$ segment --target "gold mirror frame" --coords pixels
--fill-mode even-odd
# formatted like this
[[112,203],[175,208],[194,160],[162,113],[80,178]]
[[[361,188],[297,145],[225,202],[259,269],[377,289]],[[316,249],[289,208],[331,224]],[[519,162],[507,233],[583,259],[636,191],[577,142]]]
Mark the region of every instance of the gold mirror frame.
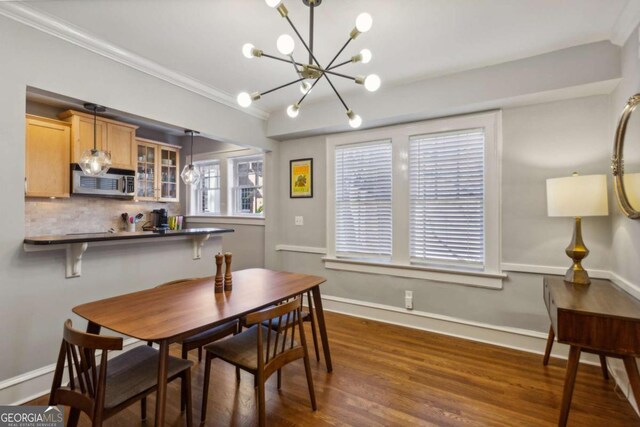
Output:
[[619,121],[616,132],[611,168],[613,176],[614,186],[617,201],[620,208],[625,215],[632,219],[640,219],[640,211],[636,210],[630,203],[628,199],[624,184],[624,159],[623,155],[624,143],[628,121],[635,109],[640,103],[640,93],[632,96],[627,103],[624,108]]

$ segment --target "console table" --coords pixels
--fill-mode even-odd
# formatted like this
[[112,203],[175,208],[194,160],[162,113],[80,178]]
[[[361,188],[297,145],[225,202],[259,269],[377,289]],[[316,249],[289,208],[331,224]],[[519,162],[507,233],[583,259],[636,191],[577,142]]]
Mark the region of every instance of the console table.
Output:
[[640,378],[635,357],[640,355],[640,302],[608,280],[592,280],[591,285],[577,285],[565,282],[561,276],[545,276],[543,290],[544,299],[551,321],[551,327],[543,364],[547,363],[555,335],[558,342],[570,345],[570,349],[565,379],[562,403],[558,425],[565,426],[567,422],[581,351],[599,354],[603,366],[603,373],[607,379],[606,366],[606,357],[621,358],[624,364],[636,402],[640,402]]

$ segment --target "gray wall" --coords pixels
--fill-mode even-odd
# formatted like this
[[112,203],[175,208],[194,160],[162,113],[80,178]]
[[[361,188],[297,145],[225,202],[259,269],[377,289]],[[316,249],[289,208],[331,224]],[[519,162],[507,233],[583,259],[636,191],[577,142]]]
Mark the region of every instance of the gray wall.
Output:
[[[569,176],[574,169],[584,173],[608,173],[609,144],[609,101],[607,96],[593,96],[578,99],[505,109],[503,115],[502,198],[503,262],[540,266],[568,267],[570,261],[563,252],[572,235],[572,219],[546,217],[545,178]],[[437,282],[331,270],[325,269],[320,255],[278,251],[272,266],[286,270],[304,272],[327,277],[328,281],[323,287],[324,294],[362,301],[403,307],[404,290],[414,290],[414,309],[499,326],[515,327],[542,332],[548,330],[548,318],[541,296],[542,275],[510,272],[502,290],[491,290]],[[277,244],[324,247],[326,238],[325,166],[326,162],[325,136],[280,142],[279,152],[279,188],[287,188],[289,159],[310,157],[314,159],[314,197],[310,199],[290,199],[286,193],[280,195],[277,215],[279,231]],[[607,218],[589,218],[584,221],[584,237],[592,253],[584,264],[587,268],[608,270],[609,266],[610,229]],[[304,216],[304,226],[294,226],[295,215]],[[274,246],[267,246],[267,252],[274,251]]]
[[81,327],[85,325],[71,314],[71,308],[81,303],[145,288],[175,278],[210,274],[214,272],[212,245],[206,243],[202,260],[193,262],[191,244],[187,241],[89,248],[83,258],[83,274],[80,278],[64,279],[64,251],[26,254],[23,250],[24,226],[24,197],[23,193],[26,90],[30,86],[78,99],[96,102],[118,110],[182,127],[199,129],[220,139],[266,147],[274,144],[264,136],[264,122],[98,55],[0,16],[0,56],[3,60],[0,75],[0,148],[5,162],[1,169],[3,228],[0,238],[0,313],[2,350],[0,354],[0,381],[55,363],[64,320],[70,316]]

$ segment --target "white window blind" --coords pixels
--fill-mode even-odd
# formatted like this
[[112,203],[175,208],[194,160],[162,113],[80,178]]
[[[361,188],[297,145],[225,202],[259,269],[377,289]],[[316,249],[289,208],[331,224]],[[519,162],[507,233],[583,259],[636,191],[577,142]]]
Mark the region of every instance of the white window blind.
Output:
[[452,132],[412,136],[409,143],[410,217],[410,254],[412,262],[440,265],[450,265],[473,268],[482,268],[484,264],[484,151],[485,137],[483,129],[472,129]]
[[201,180],[195,188],[196,206],[196,214],[211,214],[220,212],[220,166],[218,162],[198,162],[194,164],[199,170],[201,174]]
[[391,140],[363,144],[342,146],[335,149],[335,187],[336,192],[335,215],[335,242],[337,255],[348,257],[390,258],[392,249],[392,155]]

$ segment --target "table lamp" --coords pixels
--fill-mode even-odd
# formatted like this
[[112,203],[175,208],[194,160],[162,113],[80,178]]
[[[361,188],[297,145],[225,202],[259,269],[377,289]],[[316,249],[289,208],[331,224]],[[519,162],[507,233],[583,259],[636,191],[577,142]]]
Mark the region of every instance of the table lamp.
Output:
[[547,179],[547,201],[548,217],[575,217],[575,225],[573,237],[565,252],[574,262],[565,275],[565,282],[585,285],[591,284],[587,271],[582,267],[581,262],[589,253],[582,239],[581,224],[582,217],[593,216],[608,216],[607,185],[606,175],[590,175],[580,176],[576,172],[570,177]]

